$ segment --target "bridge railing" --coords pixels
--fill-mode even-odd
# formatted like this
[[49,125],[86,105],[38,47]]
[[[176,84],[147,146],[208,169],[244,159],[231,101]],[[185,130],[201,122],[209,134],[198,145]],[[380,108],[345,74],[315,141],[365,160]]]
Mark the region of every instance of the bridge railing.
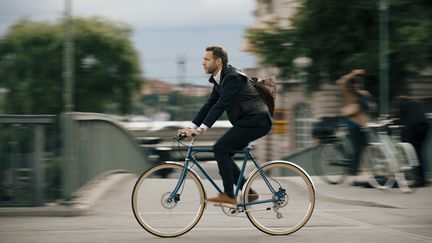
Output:
[[117,171],[126,171],[139,174],[152,165],[147,161],[147,157],[137,143],[132,134],[113,118],[107,115],[94,113],[75,113],[62,113],[62,122],[65,132],[63,136],[65,161],[63,169],[63,196],[67,199],[71,199],[75,191],[91,180],[108,172]]
[[59,151],[57,150],[56,123],[56,116],[52,115],[0,115],[0,205],[6,206],[10,205],[33,206],[42,204],[50,192],[47,185],[50,185],[55,177],[51,175],[46,174],[47,168],[51,165]]

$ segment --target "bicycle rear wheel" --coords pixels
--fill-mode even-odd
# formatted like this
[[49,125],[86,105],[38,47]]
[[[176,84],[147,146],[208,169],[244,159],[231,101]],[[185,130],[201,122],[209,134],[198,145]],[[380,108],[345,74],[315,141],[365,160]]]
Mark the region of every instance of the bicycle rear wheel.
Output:
[[413,192],[413,189],[415,186],[417,178],[417,167],[419,163],[415,149],[411,143],[398,143],[396,146],[400,170],[398,174],[399,179],[397,180],[399,188],[404,192],[408,193]]
[[[176,195],[171,199],[170,197],[178,182],[184,167],[183,165],[171,163],[162,163],[151,168],[142,174],[138,179],[133,190],[131,203],[134,215],[139,224],[147,231],[152,234],[161,237],[175,237],[184,234],[193,228],[199,221],[203,213],[205,206],[205,194],[203,186],[200,180],[196,174],[188,169],[183,182],[180,187]],[[162,174],[168,178],[161,178]]]
[[345,180],[349,166],[350,160],[346,158],[343,152],[343,144],[339,141],[334,143],[327,143],[320,145],[315,156],[315,160],[313,164],[316,172],[324,182],[331,184],[340,184]]
[[[252,224],[261,231],[271,235],[287,235],[295,232],[304,226],[310,218],[314,209],[315,203],[315,191],[313,183],[307,173],[300,167],[290,162],[284,161],[272,161],[263,165],[260,169],[253,172],[246,183],[243,190],[244,194],[243,199],[245,203],[245,213]],[[253,200],[253,204],[247,205],[252,198],[256,199],[256,194],[250,194],[252,188],[259,196],[257,200]],[[274,191],[269,190],[271,185]]]
[[373,187],[379,189],[387,189],[392,188],[395,183],[395,175],[390,167],[391,159],[397,159],[395,158],[389,158],[383,150],[382,146],[385,146],[382,144],[372,144],[365,147],[362,156],[362,171],[366,178],[369,184]]

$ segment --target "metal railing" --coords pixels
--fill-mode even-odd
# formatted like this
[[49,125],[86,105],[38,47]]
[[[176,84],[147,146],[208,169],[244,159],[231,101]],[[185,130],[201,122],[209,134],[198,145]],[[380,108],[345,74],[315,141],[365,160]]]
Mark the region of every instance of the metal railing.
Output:
[[[0,115],[0,205],[7,206],[35,206],[62,197],[66,199],[72,199],[76,191],[87,183],[101,176],[114,171],[125,171],[139,174],[151,165],[148,161],[146,156],[133,137],[123,126],[107,115],[90,113],[66,113],[61,116],[62,120],[67,122],[66,130],[58,128],[57,117],[53,115]],[[60,133],[66,139],[60,140]]]
[[45,199],[46,187],[46,179],[45,170],[46,164],[53,156],[56,152],[55,144],[56,142],[55,135],[55,116],[51,115],[0,115],[0,205],[20,205],[24,206],[33,205],[39,205],[43,203]]
[[62,114],[63,124],[67,124],[64,135],[64,147],[65,161],[63,169],[63,197],[68,200],[74,196],[74,192],[88,182],[97,177],[111,171],[126,171],[140,174],[147,168],[151,166],[142,150],[137,143],[132,135],[119,123],[108,115],[93,113],[80,113],[74,112]]

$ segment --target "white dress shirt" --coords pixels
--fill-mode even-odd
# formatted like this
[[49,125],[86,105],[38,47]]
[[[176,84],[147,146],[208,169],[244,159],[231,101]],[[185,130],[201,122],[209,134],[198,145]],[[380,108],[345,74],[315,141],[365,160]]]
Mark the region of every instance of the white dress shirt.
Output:
[[[194,129],[198,129],[196,128],[203,130],[204,131],[206,131],[210,128],[203,124],[201,124],[199,128],[198,127],[197,125],[191,122],[190,126],[189,127]],[[213,75],[213,78],[218,85],[220,85],[221,72],[222,68],[221,68],[216,75]]]

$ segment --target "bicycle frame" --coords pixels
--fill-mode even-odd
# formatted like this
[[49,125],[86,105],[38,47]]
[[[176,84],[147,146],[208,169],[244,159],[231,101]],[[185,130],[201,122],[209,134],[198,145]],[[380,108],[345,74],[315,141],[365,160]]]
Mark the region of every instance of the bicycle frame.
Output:
[[[174,189],[168,199],[169,200],[175,200],[176,196],[182,185],[185,179],[186,174],[190,164],[191,163],[197,167],[210,182],[213,186],[219,193],[223,192],[220,188],[193,156],[192,154],[195,152],[214,152],[213,148],[194,148],[194,138],[192,138],[190,145],[188,145],[187,155],[184,162],[184,166],[179,179]],[[243,154],[244,156],[241,169],[234,196],[237,198],[240,190],[240,186],[246,169],[246,165],[249,160],[251,160],[257,169],[260,170],[260,173],[269,189],[273,194],[277,194],[276,191],[271,184],[263,171],[261,171],[261,167],[258,163],[254,158],[250,152],[252,148],[247,147],[241,150],[235,151],[235,154]],[[246,203],[242,203],[238,204],[238,207],[244,207],[250,205],[272,202],[275,200],[259,200],[254,202]]]
[[[400,171],[400,163],[396,146],[397,142],[390,136],[386,130],[383,130],[387,124],[383,122],[383,124],[374,125],[370,126],[368,135],[373,138],[374,142],[369,142],[369,144],[376,145],[380,146],[386,158],[389,158],[389,165],[392,173],[396,173]],[[414,160],[414,164],[411,160],[409,161],[411,166],[417,166],[418,162]]]

